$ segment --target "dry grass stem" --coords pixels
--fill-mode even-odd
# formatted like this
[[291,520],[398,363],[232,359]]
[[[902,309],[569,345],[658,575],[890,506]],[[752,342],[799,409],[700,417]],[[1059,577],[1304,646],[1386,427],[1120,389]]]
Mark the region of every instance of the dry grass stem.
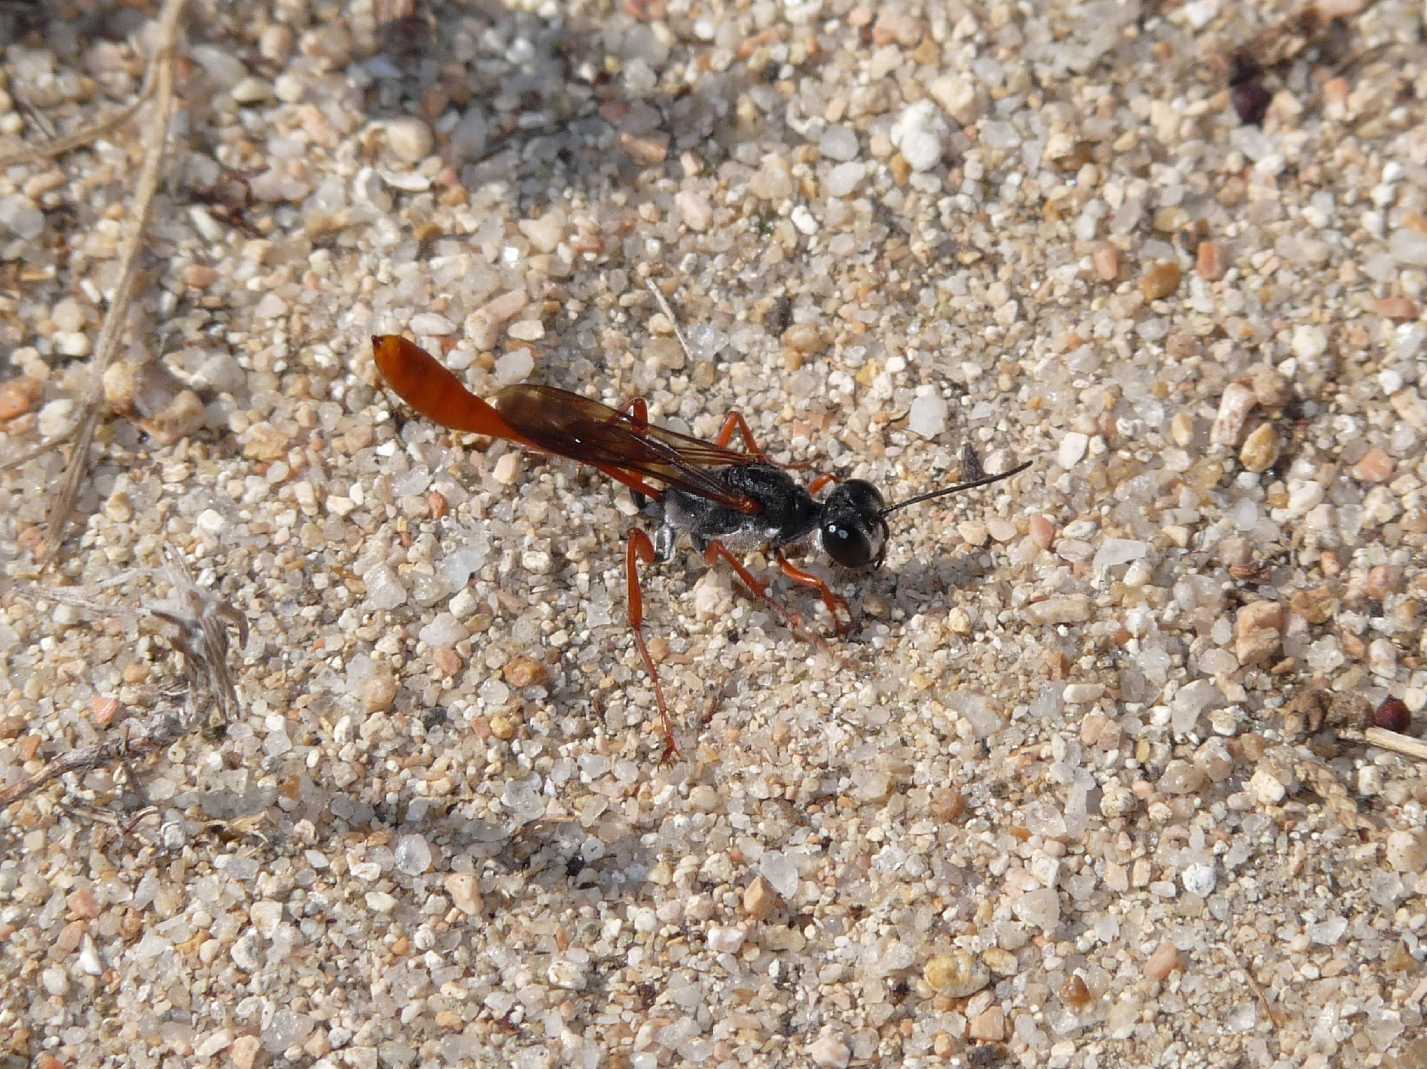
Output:
[[50,451],[61,447],[73,438],[74,430],[70,429],[64,433],[34,447],[18,456],[0,465],[0,474],[18,468]]
[[120,278],[104,320],[94,354],[90,384],[63,479],[52,500],[46,519],[46,538],[42,559],[46,564],[53,560],[60,546],[81,484],[89,468],[89,451],[104,406],[103,374],[115,357],[137,283],[137,262],[160,178],[169,124],[175,98],[173,68],[180,23],[186,0],[168,0],[160,16],[158,42],[150,67],[154,89],[154,114],[145,135],[143,164],[136,186],[129,233],[120,260]]
[[695,358],[682,332],[677,319],[664,295],[653,279],[646,279],[646,284],[663,313],[670,322],[676,338],[684,352],[687,359],[692,363]]
[[129,121],[152,92],[152,67],[134,100],[111,115],[90,126],[65,136],[59,137],[37,146],[28,146],[0,156],[0,168],[21,164],[39,162],[59,156],[90,143]]
[[1427,742],[1390,730],[1373,726],[1364,730],[1364,738],[1371,745],[1420,760],[1427,761]]

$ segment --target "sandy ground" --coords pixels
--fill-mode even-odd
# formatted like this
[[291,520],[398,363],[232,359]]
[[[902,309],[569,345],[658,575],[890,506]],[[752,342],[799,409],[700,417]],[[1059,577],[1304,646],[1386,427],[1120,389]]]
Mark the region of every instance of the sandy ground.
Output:
[[[1415,739],[1425,713],[1427,54],[1421,0],[1325,0],[1321,33],[1283,4],[636,0],[615,4],[279,3],[188,5],[174,71],[178,104],[89,468],[55,565],[36,571],[65,452],[42,452],[0,474],[0,913],[0,1066],[24,1066],[707,1066],[1368,1067],[1427,1065],[1427,763],[1364,738],[1373,721]],[[646,579],[647,610],[684,757],[662,766],[653,692],[623,622],[628,494],[590,469],[441,430],[379,389],[367,337],[401,332],[439,355],[478,394],[529,378],[615,404],[641,393],[658,421],[707,438],[735,408],[777,460],[873,481],[897,500],[964,477],[967,445],[988,472],[1035,461],[1013,480],[896,514],[885,568],[861,577],[800,557],[848,596],[859,628],[829,655],[686,551]],[[88,393],[155,111],[150,105],[89,146],[0,168],[0,462],[73,428]],[[156,37],[157,4],[0,3],[0,153],[65,135],[136,100]],[[773,588],[821,634],[832,624],[815,597],[778,579]],[[30,791],[50,761],[97,758]]]

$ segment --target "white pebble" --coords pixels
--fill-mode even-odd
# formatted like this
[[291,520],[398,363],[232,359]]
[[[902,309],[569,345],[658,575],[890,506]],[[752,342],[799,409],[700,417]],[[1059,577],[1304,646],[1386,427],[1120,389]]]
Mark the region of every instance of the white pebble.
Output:
[[1293,351],[1299,358],[1307,360],[1315,359],[1323,354],[1327,347],[1327,334],[1321,327],[1309,325],[1300,325],[1295,328],[1292,336],[1291,347]]
[[0,198],[0,226],[6,227],[22,240],[32,240],[39,237],[45,226],[45,216],[29,199],[19,195]]
[[426,838],[419,834],[409,834],[398,838],[394,852],[396,869],[406,875],[414,876],[423,874],[431,867],[432,853]]
[[1207,710],[1222,704],[1223,695],[1213,681],[1205,679],[1196,679],[1179,688],[1171,703],[1171,729],[1177,734],[1187,734],[1195,730],[1199,717]]
[[1413,873],[1420,873],[1427,869],[1427,832],[1399,830],[1391,833],[1388,837],[1386,845],[1386,858],[1390,866],[1398,872]]
[[91,976],[97,976],[102,975],[104,968],[92,937],[86,934],[83,938],[78,959],[79,966],[84,973]]
[[253,932],[248,932],[237,940],[230,951],[230,955],[235,964],[244,971],[250,973],[254,972],[259,968],[261,961],[257,949],[257,935]]
[[822,1035],[809,1046],[808,1053],[813,1063],[823,1069],[843,1069],[850,1064],[851,1057],[851,1049],[836,1033],[828,1032]]
[[524,381],[533,372],[534,360],[531,350],[521,347],[508,352],[497,359],[494,371],[495,380],[503,386]]
[[946,427],[948,408],[947,402],[934,387],[922,387],[911,406],[908,419],[908,427],[913,433],[926,438],[933,438],[943,433]]
[[222,532],[228,524],[225,518],[214,509],[205,509],[195,518],[195,526],[202,532],[211,536],[216,536]]
[[409,325],[411,333],[429,336],[444,336],[455,332],[455,325],[444,316],[437,313],[427,312],[421,312],[412,317]]
[[77,331],[83,328],[86,320],[83,306],[75,298],[67,297],[56,302],[51,311],[51,318],[59,331]]
[[445,878],[444,885],[456,908],[468,915],[478,914],[484,907],[478,879],[472,873],[452,873]]
[[838,164],[829,172],[824,184],[824,191],[831,197],[845,197],[853,193],[867,173],[867,166],[859,160]]
[[1289,518],[1296,518],[1304,516],[1322,502],[1325,492],[1324,485],[1315,481],[1290,479],[1288,486],[1289,493],[1288,510]]
[[547,980],[552,986],[565,990],[578,991],[584,989],[588,982],[589,974],[588,964],[575,961],[568,958],[556,958],[547,969]]
[[1026,924],[1040,928],[1046,932],[1052,932],[1060,923],[1060,905],[1057,892],[1051,888],[1039,888],[1027,892],[1014,902],[1012,906],[1014,914]]
[[893,125],[889,133],[890,139],[914,171],[921,172],[929,170],[938,165],[942,159],[945,143],[950,134],[950,128],[940,109],[931,100],[921,100],[907,107]]
[[519,221],[518,227],[538,252],[550,254],[557,249],[563,237],[564,229],[564,220],[558,212],[551,211],[537,218]]
[[386,125],[386,137],[388,146],[394,156],[406,163],[418,163],[427,157],[432,150],[434,139],[430,126],[424,121],[415,117],[408,116],[391,120]]
[[1279,780],[1269,768],[1260,765],[1253,774],[1248,785],[1250,793],[1259,803],[1267,805],[1276,805],[1282,801],[1287,793],[1285,785]]
[[857,158],[859,150],[857,134],[853,128],[845,126],[830,126],[824,131],[820,144],[820,151],[826,158],[839,162],[853,161]]
[[254,308],[254,315],[261,319],[274,319],[285,315],[289,307],[285,300],[274,293],[267,293]]
[[819,225],[816,219],[805,205],[799,204],[793,208],[790,218],[796,229],[805,236],[811,236],[817,233]]
[[384,183],[394,189],[404,192],[418,193],[427,191],[431,186],[431,179],[417,171],[394,171],[383,169],[379,174]]
[[44,969],[41,974],[41,982],[46,992],[53,996],[62,996],[66,994],[69,986],[69,982],[67,974],[63,967],[56,965]]
[[1149,544],[1143,541],[1117,538],[1107,538],[1096,552],[1091,566],[1099,579],[1103,579],[1111,568],[1139,560],[1145,556],[1149,548]]
[[1057,459],[1060,466],[1068,470],[1076,465],[1086,454],[1089,443],[1089,436],[1083,433],[1071,431],[1065,434],[1061,440],[1058,448]]
[[1213,864],[1203,863],[1194,863],[1187,866],[1181,876],[1181,881],[1186,891],[1201,897],[1207,897],[1213,891],[1216,884],[1216,871]]
[[1090,617],[1090,600],[1082,596],[1062,596],[1049,598],[1026,607],[1025,614],[1033,622],[1050,625],[1086,622]]
[[40,409],[37,419],[38,429],[42,438],[47,439],[56,438],[66,434],[75,426],[78,417],[75,404],[72,398],[60,398],[46,404]]
[[443,612],[438,614],[419,631],[418,638],[430,647],[439,647],[452,646],[466,638],[469,633],[466,627],[449,612]]
[[389,565],[383,563],[372,568],[362,577],[367,593],[365,604],[369,610],[376,611],[395,608],[406,601],[407,593],[395,572]]
[[1257,397],[1249,386],[1239,383],[1231,383],[1225,388],[1211,433],[1213,444],[1234,448],[1238,447],[1242,439],[1249,414],[1257,403]]
[[262,900],[253,904],[249,910],[249,916],[255,930],[265,938],[271,939],[281,922],[283,908],[281,903],[270,900]]
[[88,335],[82,331],[59,331],[54,336],[55,349],[62,355],[76,357],[88,355],[91,350],[91,343]]
[[730,587],[723,577],[723,570],[707,570],[695,583],[693,589],[693,608],[696,616],[701,619],[710,619],[722,616],[729,612],[732,605],[732,595]]
[[1389,240],[1389,252],[1393,259],[1402,264],[1416,266],[1427,266],[1427,234],[1411,228],[1403,228],[1394,231]]
[[225,1029],[218,1029],[205,1038],[194,1048],[194,1052],[197,1057],[204,1060],[209,1059],[229,1046],[232,1041],[231,1034]]
[[684,223],[689,229],[698,232],[704,232],[712,221],[712,209],[708,198],[701,193],[691,190],[681,190],[675,196],[675,204]]
[[1336,944],[1347,930],[1348,922],[1346,918],[1340,915],[1330,915],[1318,923],[1309,925],[1307,931],[1310,938],[1315,944],[1331,946]]
[[249,76],[240,80],[231,90],[232,97],[238,104],[253,104],[268,100],[272,95],[272,86],[265,80],[257,77]]
[[974,77],[969,74],[948,74],[934,80],[928,88],[930,96],[951,116],[959,123],[965,126],[975,121],[979,110],[977,106],[977,85]]
[[520,477],[520,470],[521,466],[519,454],[513,453],[504,453],[496,462],[492,470],[492,476],[495,480],[503,485],[513,485]]
[[799,875],[796,867],[786,855],[778,851],[766,851],[760,859],[758,866],[759,872],[780,896],[786,899],[792,898],[799,887]]
[[737,953],[745,941],[746,933],[742,928],[734,927],[722,927],[717,926],[708,928],[707,937],[708,948],[716,953]]
[[285,103],[296,103],[301,101],[305,95],[305,85],[301,78],[285,73],[278,76],[273,83],[274,96]]

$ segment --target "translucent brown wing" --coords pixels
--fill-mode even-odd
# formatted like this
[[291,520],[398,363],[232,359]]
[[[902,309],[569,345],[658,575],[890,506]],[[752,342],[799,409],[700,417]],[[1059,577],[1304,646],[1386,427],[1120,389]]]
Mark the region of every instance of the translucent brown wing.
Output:
[[373,336],[373,358],[386,384],[418,412],[449,428],[486,435],[587,463],[643,494],[659,493],[645,478],[687,491],[724,506],[752,515],[762,510],[758,500],[731,491],[707,469],[760,463],[759,456],[726,449],[640,420],[595,401],[549,386],[519,385],[500,390],[490,404],[467,390],[457,377],[426,351],[398,335]]
[[710,469],[761,463],[758,456],[725,448],[653,424],[640,422],[634,416],[582,396],[550,386],[523,384],[502,388],[489,401],[510,428],[541,450],[596,466],[608,472],[612,469],[635,472],[741,512],[756,514],[762,507],[755,499],[735,493],[713,475]]

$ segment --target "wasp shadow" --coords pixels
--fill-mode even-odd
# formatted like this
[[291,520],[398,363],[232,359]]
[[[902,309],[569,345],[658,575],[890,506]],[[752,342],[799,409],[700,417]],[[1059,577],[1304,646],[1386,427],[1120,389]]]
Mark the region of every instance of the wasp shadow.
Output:
[[943,595],[955,590],[964,589],[988,579],[999,581],[1003,579],[1003,566],[990,553],[979,552],[968,554],[941,554],[930,560],[913,560],[893,569],[885,569],[862,581],[862,594],[876,592],[910,615],[938,607],[945,607]]

